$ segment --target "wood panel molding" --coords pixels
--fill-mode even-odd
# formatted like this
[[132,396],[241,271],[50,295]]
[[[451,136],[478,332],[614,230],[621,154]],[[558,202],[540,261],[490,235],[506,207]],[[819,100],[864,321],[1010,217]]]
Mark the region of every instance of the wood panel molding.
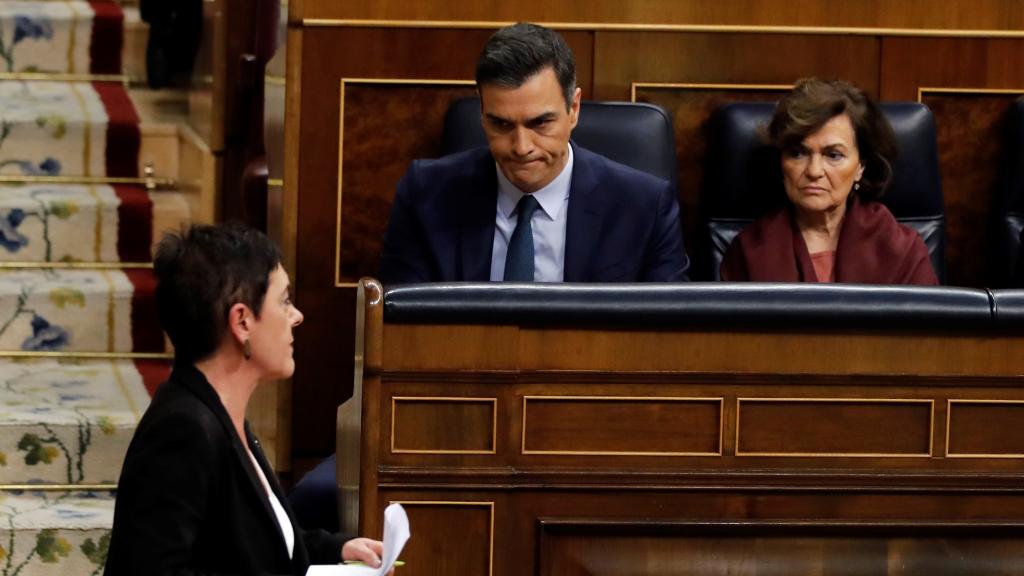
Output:
[[526,455],[655,456],[720,456],[722,452],[724,398],[586,396],[524,395],[522,399],[522,439],[520,453]]
[[1012,0],[946,0],[942,10],[933,9],[929,3],[894,0],[866,0],[838,7],[810,0],[795,0],[782,4],[769,0],[737,0],[726,3],[668,0],[592,0],[583,11],[578,4],[527,0],[514,4],[490,3],[398,2],[306,0],[290,5],[289,16],[293,24],[342,26],[346,25],[467,26],[496,27],[518,21],[534,21],[553,27],[620,28],[647,28],[660,30],[719,29],[735,32],[747,28],[796,30],[804,28],[834,30],[838,33],[850,34],[868,30],[897,34],[926,33],[1010,33],[1024,29],[1024,14]]
[[736,457],[852,457],[869,458],[892,457],[931,457],[934,432],[934,402],[928,399],[810,398],[737,398]]
[[391,437],[390,450],[394,454],[496,454],[498,398],[403,396],[391,396]]

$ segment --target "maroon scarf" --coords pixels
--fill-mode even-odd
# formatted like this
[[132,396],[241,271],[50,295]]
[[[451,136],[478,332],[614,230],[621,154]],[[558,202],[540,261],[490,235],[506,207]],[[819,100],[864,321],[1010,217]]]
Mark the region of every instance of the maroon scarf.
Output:
[[[931,265],[927,249],[919,235],[911,229],[899,224],[885,206],[876,202],[862,202],[854,198],[849,202],[840,232],[834,267],[835,281],[849,283],[937,285],[938,281]],[[720,269],[722,279],[728,281],[792,282],[817,282],[817,277],[806,245],[788,206],[759,219],[742,230],[727,250]]]

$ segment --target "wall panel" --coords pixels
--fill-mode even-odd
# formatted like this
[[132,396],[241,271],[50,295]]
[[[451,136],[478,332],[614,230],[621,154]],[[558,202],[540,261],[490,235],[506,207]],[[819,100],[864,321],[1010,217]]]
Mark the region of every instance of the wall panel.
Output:
[[730,0],[715,2],[695,0],[592,0],[584,4],[530,0],[512,3],[465,0],[448,2],[425,2],[413,0],[360,0],[341,2],[334,0],[298,0],[290,3],[290,18],[422,21],[455,21],[469,23],[476,21],[500,21],[577,22],[612,25],[619,24],[675,25],[836,26],[850,27],[969,29],[1011,30],[1024,28],[1024,8],[1015,0],[944,0],[939,10],[933,0],[865,0],[838,3],[815,0]]

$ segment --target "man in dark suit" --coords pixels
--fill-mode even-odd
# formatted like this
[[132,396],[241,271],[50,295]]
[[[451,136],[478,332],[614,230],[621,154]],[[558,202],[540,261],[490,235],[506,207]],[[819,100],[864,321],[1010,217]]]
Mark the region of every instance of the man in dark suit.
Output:
[[493,280],[595,282],[684,281],[689,262],[684,250],[675,193],[668,182],[622,165],[570,143],[570,135],[579,118],[581,91],[575,84],[575,62],[563,37],[544,27],[522,23],[499,30],[490,38],[477,64],[476,77],[487,146],[438,159],[415,161],[399,184],[385,238],[380,273],[383,283]]

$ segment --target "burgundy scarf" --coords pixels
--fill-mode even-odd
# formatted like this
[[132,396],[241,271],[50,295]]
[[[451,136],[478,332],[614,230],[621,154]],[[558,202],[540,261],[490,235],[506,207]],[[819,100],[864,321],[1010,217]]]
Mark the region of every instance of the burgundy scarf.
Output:
[[[938,281],[930,262],[927,249],[919,235],[911,229],[899,224],[885,206],[876,202],[862,202],[854,198],[849,202],[840,232],[834,267],[835,281],[849,283],[937,285]],[[786,207],[761,218],[742,230],[727,250],[720,269],[722,279],[728,281],[790,282],[816,282],[817,278],[808,250],[790,209]]]

